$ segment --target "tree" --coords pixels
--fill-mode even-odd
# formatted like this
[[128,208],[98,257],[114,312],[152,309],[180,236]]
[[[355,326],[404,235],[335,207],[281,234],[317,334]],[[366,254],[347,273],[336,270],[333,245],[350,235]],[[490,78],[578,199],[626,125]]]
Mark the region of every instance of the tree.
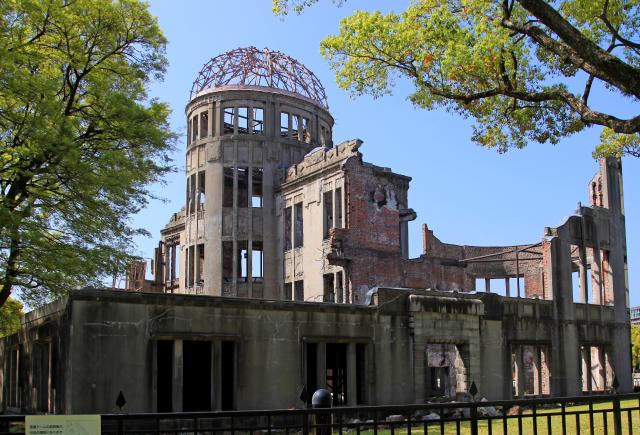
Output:
[[[338,85],[356,95],[368,94],[377,97],[390,92],[398,77],[410,79],[416,89],[409,98],[413,104],[426,109],[439,107],[475,118],[473,141],[503,152],[512,147],[522,148],[532,141],[557,143],[560,139],[593,125],[603,126],[600,142],[595,155],[632,155],[640,158],[640,112],[626,118],[593,106],[590,97],[594,85],[604,87],[615,97],[637,103],[640,96],[640,8],[638,0],[565,0],[549,3],[539,0],[416,0],[402,13],[357,12],[341,21],[339,34],[327,37],[321,44],[321,50],[335,71]],[[285,15],[291,11],[298,13],[319,0],[273,0],[275,14]]]
[[19,331],[21,324],[21,317],[24,315],[23,310],[23,305],[19,301],[12,298],[9,298],[1,308],[0,306],[0,337],[5,337]]
[[175,138],[169,127],[167,105],[149,99],[146,92],[151,79],[161,79],[167,62],[164,53],[166,41],[145,3],[134,0],[3,0],[0,7],[0,307],[14,291],[28,304],[37,305],[77,287],[99,283],[104,276],[112,276],[114,264],[125,264],[133,236],[145,232],[131,227],[129,217],[147,203],[150,183],[159,181],[170,168],[168,156]]

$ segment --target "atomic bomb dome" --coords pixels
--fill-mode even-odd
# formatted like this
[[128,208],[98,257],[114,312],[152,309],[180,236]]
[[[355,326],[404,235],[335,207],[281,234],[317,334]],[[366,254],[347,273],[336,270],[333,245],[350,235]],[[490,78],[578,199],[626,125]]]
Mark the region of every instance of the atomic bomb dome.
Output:
[[190,94],[190,100],[203,91],[223,87],[235,86],[266,87],[292,93],[313,101],[328,110],[328,103],[324,87],[315,74],[298,61],[278,51],[272,51],[266,48],[261,50],[255,47],[248,47],[235,49],[219,55],[208,61],[202,68],[192,86]]

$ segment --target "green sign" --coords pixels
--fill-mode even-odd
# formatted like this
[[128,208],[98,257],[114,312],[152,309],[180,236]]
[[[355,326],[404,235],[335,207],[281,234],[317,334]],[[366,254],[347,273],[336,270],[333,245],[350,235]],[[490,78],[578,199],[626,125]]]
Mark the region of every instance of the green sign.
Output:
[[100,415],[31,415],[25,417],[26,435],[101,435],[101,419]]

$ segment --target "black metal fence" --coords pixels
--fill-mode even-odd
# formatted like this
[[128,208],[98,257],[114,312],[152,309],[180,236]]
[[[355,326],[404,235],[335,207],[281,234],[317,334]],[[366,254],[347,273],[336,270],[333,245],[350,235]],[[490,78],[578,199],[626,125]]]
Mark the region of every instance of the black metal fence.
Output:
[[[250,435],[263,434],[306,435],[310,433],[321,435],[341,434],[349,432],[357,435],[478,434],[498,435],[503,434],[563,434],[604,435],[640,434],[640,394],[531,399],[513,401],[436,403],[395,406],[349,407],[318,409],[140,414],[110,414],[101,416],[102,434],[189,434]],[[0,420],[0,434],[22,434],[25,429],[25,415],[1,415]]]

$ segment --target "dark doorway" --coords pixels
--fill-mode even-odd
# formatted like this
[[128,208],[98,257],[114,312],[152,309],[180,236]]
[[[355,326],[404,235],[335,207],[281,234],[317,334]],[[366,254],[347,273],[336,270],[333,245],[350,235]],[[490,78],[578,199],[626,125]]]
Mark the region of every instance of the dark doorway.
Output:
[[210,341],[183,341],[183,411],[187,412],[196,411],[211,411],[211,379],[212,365],[211,350],[212,346]]
[[306,389],[308,394],[308,398],[307,403],[311,405],[311,401],[313,393],[318,389],[317,380],[317,343],[306,343]]
[[430,375],[430,391],[428,395],[436,397],[446,396],[449,390],[449,367],[429,367]]
[[327,389],[333,393],[333,406],[343,406],[347,404],[347,344],[337,343],[326,343],[326,377]]
[[172,340],[158,340],[156,343],[156,352],[157,402],[157,412],[173,412],[172,394],[173,374],[174,345]]
[[235,387],[235,346],[234,342],[228,341],[221,341],[221,410],[233,410],[235,399],[234,395]]

